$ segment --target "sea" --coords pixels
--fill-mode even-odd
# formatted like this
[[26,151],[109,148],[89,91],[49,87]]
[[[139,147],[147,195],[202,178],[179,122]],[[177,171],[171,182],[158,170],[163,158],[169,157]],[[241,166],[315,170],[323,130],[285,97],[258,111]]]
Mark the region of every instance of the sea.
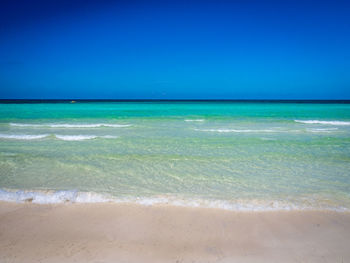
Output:
[[14,202],[28,202],[44,204],[59,203],[86,203],[107,202],[216,208],[238,211],[302,210],[317,210],[350,211],[350,102],[337,103],[293,101],[75,101],[7,101],[0,103],[0,200]]

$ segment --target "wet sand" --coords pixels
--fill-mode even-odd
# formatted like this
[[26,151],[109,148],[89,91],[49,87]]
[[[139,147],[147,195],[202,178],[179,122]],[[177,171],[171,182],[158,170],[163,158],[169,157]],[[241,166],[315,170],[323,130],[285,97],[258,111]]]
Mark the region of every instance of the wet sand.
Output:
[[263,212],[237,212],[214,209],[174,207],[168,206],[146,206],[127,204],[59,204],[53,205],[21,204],[0,202],[0,262],[92,262],[96,263],[109,262],[304,262],[350,262],[350,213],[298,211]]

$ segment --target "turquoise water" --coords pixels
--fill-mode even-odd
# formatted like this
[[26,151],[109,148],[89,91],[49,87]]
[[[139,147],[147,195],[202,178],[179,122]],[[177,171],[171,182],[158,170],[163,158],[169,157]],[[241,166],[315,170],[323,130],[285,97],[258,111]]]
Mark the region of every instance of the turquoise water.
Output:
[[34,202],[64,202],[125,201],[149,204],[156,203],[167,203],[182,205],[216,207],[243,210],[296,209],[321,209],[350,210],[350,104],[239,103],[189,102],[164,103],[146,102],[140,103],[84,103],[0,104],[0,190],[0,199],[14,201],[30,200]]

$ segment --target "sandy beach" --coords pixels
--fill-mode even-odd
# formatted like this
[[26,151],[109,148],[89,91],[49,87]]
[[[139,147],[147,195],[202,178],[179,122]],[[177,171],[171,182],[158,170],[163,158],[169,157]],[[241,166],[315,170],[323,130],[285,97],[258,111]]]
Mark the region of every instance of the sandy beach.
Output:
[[237,212],[214,209],[176,207],[164,206],[145,206],[129,204],[65,204],[45,205],[0,202],[0,262],[165,262],[350,262],[349,242],[350,238],[350,213],[298,211],[264,212]]

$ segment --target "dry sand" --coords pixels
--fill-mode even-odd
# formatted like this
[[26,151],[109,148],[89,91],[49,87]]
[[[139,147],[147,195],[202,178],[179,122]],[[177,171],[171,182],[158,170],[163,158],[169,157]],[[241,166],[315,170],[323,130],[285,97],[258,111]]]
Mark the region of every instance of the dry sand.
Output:
[[108,262],[312,262],[350,262],[350,214],[330,212],[235,212],[213,209],[156,206],[150,207],[137,205],[115,204],[70,204],[50,205],[20,204],[0,202],[0,262],[93,262],[97,263]]

